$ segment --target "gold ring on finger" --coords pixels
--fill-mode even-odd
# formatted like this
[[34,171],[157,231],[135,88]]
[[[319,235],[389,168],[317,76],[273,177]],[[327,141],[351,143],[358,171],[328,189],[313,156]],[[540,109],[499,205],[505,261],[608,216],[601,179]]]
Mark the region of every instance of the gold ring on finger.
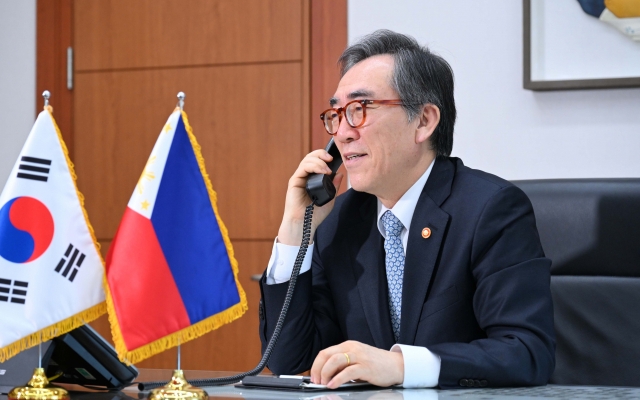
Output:
[[350,364],[350,358],[348,354],[347,353],[343,353],[346,358],[347,364],[348,367]]

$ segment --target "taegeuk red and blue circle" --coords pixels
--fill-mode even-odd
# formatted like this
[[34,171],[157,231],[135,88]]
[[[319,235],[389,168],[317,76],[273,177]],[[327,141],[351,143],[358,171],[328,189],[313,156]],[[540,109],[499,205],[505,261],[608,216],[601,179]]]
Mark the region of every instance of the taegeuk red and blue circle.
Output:
[[54,233],[54,222],[50,211],[42,202],[34,198],[26,196],[22,196],[11,199],[0,208],[0,256],[11,263],[27,263],[38,259],[47,249],[51,243]]

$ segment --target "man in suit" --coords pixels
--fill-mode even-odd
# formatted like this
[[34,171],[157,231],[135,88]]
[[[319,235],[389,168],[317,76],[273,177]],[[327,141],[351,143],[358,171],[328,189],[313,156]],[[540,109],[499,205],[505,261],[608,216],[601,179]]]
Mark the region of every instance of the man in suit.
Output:
[[[520,189],[495,176],[464,166],[461,160],[449,157],[452,147],[455,112],[452,71],[446,61],[420,46],[413,38],[387,31],[377,31],[346,49],[340,59],[342,77],[328,110],[321,115],[328,133],[333,134],[353,187],[334,202],[314,209],[312,231],[313,243],[307,253],[279,340],[268,365],[274,373],[298,373],[311,369],[312,381],[334,388],[351,379],[362,379],[381,386],[430,387],[545,385],[553,371],[555,346],[549,270],[551,262],[543,255],[530,202]],[[333,158],[322,149],[306,155],[289,182],[283,219],[269,264],[261,283],[260,334],[264,350],[278,318],[302,234],[303,209],[311,202],[304,189],[308,173],[330,173],[326,164]],[[343,177],[337,174],[333,182],[339,187]]]

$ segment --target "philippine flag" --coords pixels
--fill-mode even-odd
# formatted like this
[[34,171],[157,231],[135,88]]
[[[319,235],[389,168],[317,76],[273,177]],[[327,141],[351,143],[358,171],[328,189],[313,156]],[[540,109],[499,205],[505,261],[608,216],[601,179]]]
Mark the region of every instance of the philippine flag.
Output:
[[104,289],[104,265],[91,227],[83,206],[83,197],[77,190],[74,171],[61,135],[51,113],[51,107],[47,106],[39,115],[15,164],[0,197],[0,362],[28,348],[67,332],[95,319],[106,312]]
[[200,150],[184,112],[176,108],[162,130],[131,197],[107,257],[107,303],[116,349],[121,360],[128,363],[135,363],[170,348],[202,335],[242,316],[247,308],[246,296],[238,280],[238,268],[226,229],[217,211],[216,197],[205,169]]

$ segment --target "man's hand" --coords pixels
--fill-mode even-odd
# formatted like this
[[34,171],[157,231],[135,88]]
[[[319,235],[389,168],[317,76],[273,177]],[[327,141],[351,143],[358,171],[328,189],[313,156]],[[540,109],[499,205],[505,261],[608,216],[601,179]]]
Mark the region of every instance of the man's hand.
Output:
[[[285,204],[285,209],[282,222],[278,234],[278,242],[288,245],[299,245],[301,240],[305,209],[312,202],[307,194],[305,188],[308,175],[312,173],[329,174],[332,172],[326,164],[334,158],[326,151],[322,149],[311,152],[302,160],[297,169],[289,180]],[[323,221],[333,208],[334,201],[332,201],[321,207],[315,207],[312,223],[311,236],[312,238],[317,226]],[[334,178],[333,183],[338,191],[344,175],[339,172]]]
[[330,388],[334,389],[351,380],[363,380],[375,385],[384,387],[403,383],[404,377],[404,362],[402,353],[398,353],[379,349],[356,341],[347,341],[321,351],[316,358],[311,369],[311,379],[313,383],[326,385]]

